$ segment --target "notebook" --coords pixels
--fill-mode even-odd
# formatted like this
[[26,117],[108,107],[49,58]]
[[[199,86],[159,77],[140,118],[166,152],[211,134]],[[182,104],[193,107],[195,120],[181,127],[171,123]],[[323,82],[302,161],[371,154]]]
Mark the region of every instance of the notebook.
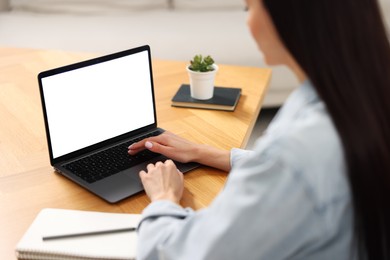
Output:
[[47,240],[43,240],[43,237],[64,234],[80,233],[104,230],[114,230],[120,228],[137,227],[142,215],[136,214],[110,213],[59,209],[43,209],[37,216],[17,245],[15,251],[18,259],[38,259],[42,260],[49,259],[105,259],[122,260],[135,259],[136,255],[137,241],[137,231],[118,232],[72,237]]
[[[60,173],[110,203],[114,203],[143,190],[142,184],[139,178],[139,171],[146,169],[147,164],[167,160],[164,156],[146,151],[134,156],[127,155],[127,146],[146,137],[160,134],[165,131],[157,126],[157,122],[151,58],[150,47],[146,45],[70,65],[41,72],[38,76],[50,161],[56,172]],[[186,172],[197,167],[195,163],[183,164],[175,162],[181,172]]]
[[241,95],[241,88],[223,87],[214,86],[214,93],[212,98],[207,100],[200,100],[192,98],[190,90],[190,85],[186,84],[182,84],[172,99],[172,106],[179,107],[197,108],[219,110],[234,111],[238,103],[239,99]]

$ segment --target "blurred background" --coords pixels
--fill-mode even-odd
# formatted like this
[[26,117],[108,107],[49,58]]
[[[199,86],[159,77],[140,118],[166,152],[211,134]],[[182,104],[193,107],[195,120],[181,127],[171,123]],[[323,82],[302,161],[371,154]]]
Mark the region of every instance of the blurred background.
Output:
[[[261,54],[253,40],[246,25],[245,0],[32,0],[0,0],[0,46],[7,47],[16,47],[88,52],[106,54],[146,44],[151,46],[153,58],[177,60],[189,60],[196,54],[212,55],[217,63],[261,67],[266,67]],[[284,66],[272,67],[273,73],[269,91],[265,99],[262,111],[249,144],[262,133],[280,106],[293,89],[298,86],[298,82],[292,73]],[[390,26],[390,0],[380,0],[386,21]]]

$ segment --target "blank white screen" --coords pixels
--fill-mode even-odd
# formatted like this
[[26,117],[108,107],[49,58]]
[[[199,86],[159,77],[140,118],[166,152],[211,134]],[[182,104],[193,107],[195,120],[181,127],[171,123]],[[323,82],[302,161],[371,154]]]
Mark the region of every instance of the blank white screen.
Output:
[[53,157],[55,158],[125,133],[155,123],[148,54],[146,50],[138,53],[90,66],[43,78],[42,83],[52,147]]

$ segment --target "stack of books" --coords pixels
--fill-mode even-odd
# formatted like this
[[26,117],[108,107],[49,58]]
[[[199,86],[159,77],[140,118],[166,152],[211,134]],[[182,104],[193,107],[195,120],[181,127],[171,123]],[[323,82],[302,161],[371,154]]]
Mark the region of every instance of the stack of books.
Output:
[[190,92],[190,86],[187,84],[182,84],[177,92],[172,99],[172,106],[177,107],[198,108],[205,109],[209,109],[230,111],[234,111],[238,103],[239,99],[241,95],[241,88],[221,87],[214,87],[214,94],[212,98],[207,100],[200,100],[192,98]]

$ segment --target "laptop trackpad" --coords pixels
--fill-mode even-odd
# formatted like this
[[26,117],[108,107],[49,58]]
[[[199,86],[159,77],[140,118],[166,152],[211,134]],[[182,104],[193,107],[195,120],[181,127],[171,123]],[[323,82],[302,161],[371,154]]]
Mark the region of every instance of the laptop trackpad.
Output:
[[93,187],[92,191],[106,200],[111,203],[114,203],[126,198],[143,190],[143,186],[139,178],[134,175],[131,177],[123,172],[111,176],[95,183],[93,183]]

